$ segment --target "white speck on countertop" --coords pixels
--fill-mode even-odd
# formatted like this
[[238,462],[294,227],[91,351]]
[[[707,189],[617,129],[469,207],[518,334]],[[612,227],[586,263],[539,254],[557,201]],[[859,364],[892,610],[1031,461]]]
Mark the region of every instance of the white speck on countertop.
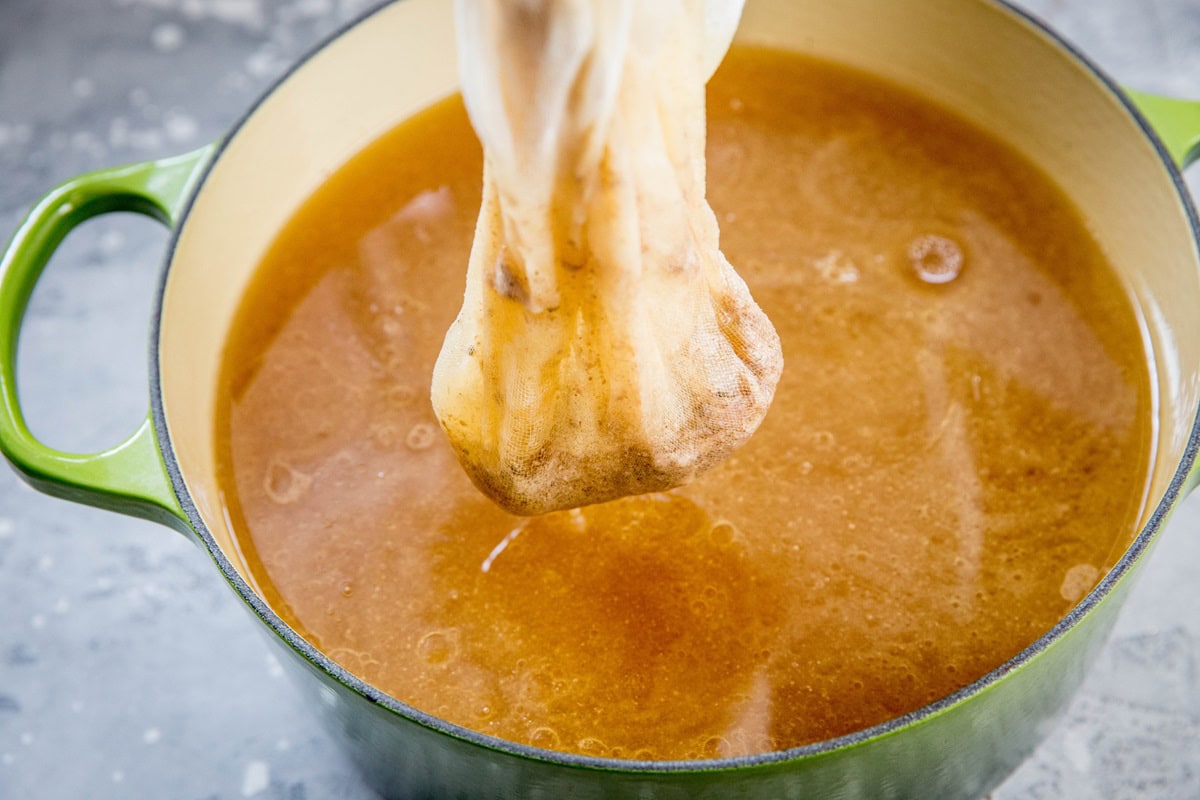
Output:
[[282,666],[274,654],[267,654],[266,658],[267,670],[267,674],[272,678],[280,678],[283,674],[283,670]]
[[99,250],[106,255],[113,255],[120,251],[126,242],[126,237],[119,229],[111,228],[102,233],[99,239],[98,244]]
[[162,587],[161,585],[153,582],[146,582],[140,588],[140,593],[143,597],[155,600],[164,600],[171,597],[171,591]]
[[70,146],[76,150],[96,158],[102,157],[106,152],[106,148],[97,135],[90,131],[78,131],[70,136]]
[[244,771],[241,792],[243,797],[249,797],[259,794],[269,786],[270,772],[268,763],[255,759],[247,764]]
[[90,78],[84,77],[79,77],[74,80],[71,85],[71,92],[76,98],[83,99],[91,97],[95,91],[95,84]]
[[333,6],[331,0],[301,0],[294,7],[298,16],[302,18],[316,18],[327,15],[332,11]]
[[60,614],[65,614],[70,608],[70,603],[68,599],[64,597],[57,600],[54,606],[55,613]]
[[117,117],[110,122],[108,136],[108,142],[111,147],[121,147],[127,142],[129,125],[127,120],[121,117]]
[[119,769],[112,771],[111,775],[111,779],[113,783],[123,783],[125,775],[123,771]]
[[245,69],[253,78],[265,79],[280,73],[287,65],[287,61],[268,49],[263,48],[252,54],[245,61]]
[[34,736],[32,732],[27,731],[20,733],[19,739],[20,743],[25,746],[30,746],[34,741]]
[[15,760],[14,754],[7,752],[0,756],[0,763],[1,763],[7,766],[13,764]]
[[30,618],[30,626],[35,629],[41,629],[45,627],[46,623],[46,617],[41,614],[37,614]]
[[183,28],[173,23],[163,23],[154,28],[151,34],[151,43],[158,50],[162,52],[171,52],[177,50],[184,42],[186,37]]
[[280,752],[285,752],[289,750],[291,746],[290,741],[286,739],[279,739],[275,746],[276,750]]
[[131,130],[127,139],[128,143],[133,149],[152,150],[156,150],[162,147],[163,139],[162,133],[157,129],[152,128],[146,129]]
[[1092,763],[1092,758],[1085,730],[1077,726],[1071,726],[1066,730],[1062,740],[1063,751],[1069,764],[1079,773],[1086,773],[1090,771]]
[[38,569],[43,572],[49,571],[54,565],[54,557],[48,554],[46,554],[39,557],[37,564]]
[[[144,150],[154,150],[162,147],[164,140],[164,131],[156,127],[134,127],[127,117],[117,116],[110,121],[108,133],[108,145],[114,148],[127,147]],[[142,106],[143,115],[152,116],[157,110],[151,105]]]
[[143,734],[143,741],[147,744],[154,744],[160,741],[162,735],[160,729],[152,727],[146,730]]
[[199,131],[199,125],[193,117],[179,109],[172,109],[165,113],[163,121],[163,128],[168,140],[174,143],[183,143],[195,139]]
[[5,539],[11,537],[15,529],[15,524],[11,518],[3,517],[5,518],[0,518],[0,539]]
[[22,123],[14,124],[0,123],[0,148],[10,144],[27,144],[30,140],[32,136],[32,130],[30,126]]
[[105,576],[97,577],[95,584],[97,589],[104,591],[112,589],[114,584],[112,578]]
[[192,20],[209,20],[232,25],[238,25],[253,31],[260,31],[265,27],[266,17],[261,0],[116,0],[116,6],[147,6],[166,11],[175,11]]

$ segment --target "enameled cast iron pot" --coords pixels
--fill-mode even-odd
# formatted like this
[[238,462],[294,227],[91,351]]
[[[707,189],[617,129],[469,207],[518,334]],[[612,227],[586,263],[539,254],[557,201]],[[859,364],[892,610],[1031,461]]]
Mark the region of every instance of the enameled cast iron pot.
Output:
[[[284,660],[375,787],[389,797],[531,797],[978,798],[995,786],[1030,753],[1069,698],[1112,625],[1138,565],[1180,498],[1195,484],[1200,392],[1200,228],[1177,169],[1200,153],[1200,104],[1124,93],[1048,30],[997,0],[750,0],[737,39],[822,56],[893,79],[995,131],[1041,165],[1070,194],[1141,308],[1157,401],[1149,502],[1137,537],[1112,571],[1061,623],[1008,663],[952,696],[900,718],[845,737],[783,752],[711,761],[642,763],[566,755],[505,742],[455,726],[408,707],[344,671],[294,632],[260,599],[241,563],[216,491],[213,439],[216,377],[227,330],[251,273],[279,228],[328,174],[392,125],[456,89],[451,3],[446,0],[403,0],[371,14],[324,45],[264,96],[224,142],[174,159],[97,172],[63,184],[38,203],[4,254],[0,280],[0,447],[26,480],[47,493],[163,522],[197,540],[284,654]],[[142,212],[173,227],[151,345],[151,412],[132,437],[105,452],[83,455],[53,451],[31,437],[18,406],[14,362],[22,316],[33,286],[54,249],[70,229],[91,216],[114,210]]]

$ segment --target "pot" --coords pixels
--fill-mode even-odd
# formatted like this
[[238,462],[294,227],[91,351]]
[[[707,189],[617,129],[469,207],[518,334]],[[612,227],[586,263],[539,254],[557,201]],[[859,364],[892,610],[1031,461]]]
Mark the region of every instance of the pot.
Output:
[[[282,659],[374,787],[388,797],[873,797],[978,798],[995,786],[1031,752],[1066,703],[1109,631],[1141,563],[1176,504],[1200,479],[1194,466],[1200,433],[1200,227],[1178,170],[1200,154],[1200,104],[1123,92],[1081,56],[1034,21],[997,0],[750,0],[737,40],[809,53],[882,75],[951,108],[1007,140],[1046,170],[1073,199],[1142,311],[1149,344],[1157,413],[1148,505],[1139,532],[1117,564],[1066,618],[1019,655],[968,687],[910,714],[841,738],[784,751],[741,758],[688,762],[631,762],[563,754],[505,742],[443,722],[393,699],[348,673],[286,626],[259,596],[240,558],[219,498],[213,445],[217,376],[225,337],[252,271],[280,227],[329,173],[385,130],[456,88],[451,4],[442,0],[406,0],[386,6],[343,31],[291,71],[245,117],[225,141],[176,158],[96,172],[65,183],[44,198],[19,228],[0,265],[0,448],[26,481],[49,494],[155,520],[186,534],[206,550],[242,602],[284,655]],[[55,248],[75,224],[107,211],[136,211],[156,218],[173,228],[151,340],[151,412],[136,432],[110,449],[94,454],[67,454],[42,445],[29,433],[18,402],[14,361],[21,320],[34,285]]]

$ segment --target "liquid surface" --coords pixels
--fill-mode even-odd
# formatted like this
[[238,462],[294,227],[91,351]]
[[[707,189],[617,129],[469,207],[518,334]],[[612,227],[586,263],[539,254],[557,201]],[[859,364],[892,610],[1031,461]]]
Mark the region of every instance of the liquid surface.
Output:
[[437,426],[428,399],[431,367],[460,300],[480,189],[481,155],[459,100],[445,101],[387,134],[334,175],[282,232],[251,286],[227,347],[217,441],[224,495],[249,567],[267,600],[296,630],[351,671],[405,702],[451,721],[510,740],[598,756],[664,759],[728,756],[792,747],[863,728],[920,707],[977,679],[1041,636],[1092,587],[1128,543],[1141,508],[1152,412],[1143,347],[1132,305],[1062,194],[1020,156],[946,112],[871,78],[794,56],[735,48],[709,87],[709,197],[722,225],[722,247],[782,335],[786,365],[773,407],[756,436],[734,456],[683,490],[524,520],[505,514],[474,490]]

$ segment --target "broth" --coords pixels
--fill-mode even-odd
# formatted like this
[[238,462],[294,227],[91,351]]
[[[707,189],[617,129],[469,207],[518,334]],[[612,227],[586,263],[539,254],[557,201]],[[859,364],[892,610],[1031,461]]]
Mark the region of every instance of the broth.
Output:
[[250,573],[272,608],[313,644],[373,685],[433,715],[512,741],[591,755],[646,759],[722,757],[786,748],[848,733],[916,709],[983,676],[1045,633],[1096,583],[1129,542],[1142,509],[1154,409],[1136,310],[1066,197],[1022,156],[944,110],[872,77],[795,55],[735,47],[709,86],[709,197],[722,225],[722,246],[783,338],[786,367],[772,409],[751,442],[685,489],[526,519],[506,515],[472,487],[437,425],[427,396],[433,362],[459,305],[480,190],[481,154],[459,99],[446,99],[385,134],[329,178],[286,226],[261,264],[229,336],[220,388],[217,450],[224,498]]

